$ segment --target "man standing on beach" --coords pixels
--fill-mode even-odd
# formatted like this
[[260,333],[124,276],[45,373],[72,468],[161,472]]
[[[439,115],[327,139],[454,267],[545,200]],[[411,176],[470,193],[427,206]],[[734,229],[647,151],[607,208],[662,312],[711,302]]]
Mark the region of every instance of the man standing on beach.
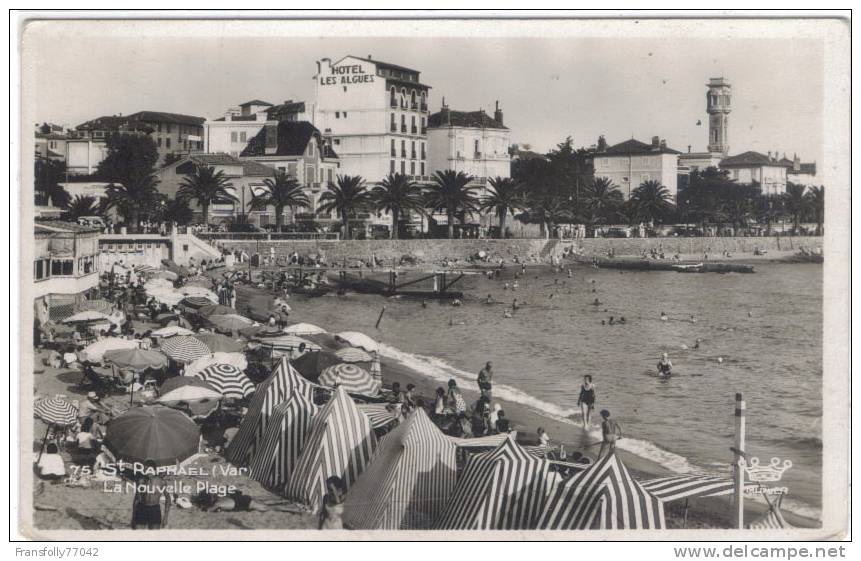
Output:
[[[131,525],[133,530],[145,526],[148,530],[164,528],[168,521],[168,516],[172,499],[170,491],[164,479],[158,475],[155,461],[149,459],[144,462],[143,476],[138,479],[136,486],[136,491],[133,503],[133,513]],[[161,496],[165,497],[164,515],[162,515],[161,506]]]
[[602,426],[602,443],[598,457],[599,459],[603,457],[606,449],[607,454],[613,454],[615,450],[616,441],[623,436],[620,426],[614,420],[610,419],[610,412],[606,409],[599,412],[603,419]]
[[488,361],[482,370],[479,372],[477,382],[482,396],[486,397],[489,401],[491,400],[493,369],[492,361]]

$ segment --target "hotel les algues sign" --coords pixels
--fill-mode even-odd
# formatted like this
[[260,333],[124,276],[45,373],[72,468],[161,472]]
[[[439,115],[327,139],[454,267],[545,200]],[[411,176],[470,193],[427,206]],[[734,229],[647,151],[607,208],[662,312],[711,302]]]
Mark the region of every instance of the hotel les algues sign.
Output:
[[332,75],[328,76],[320,76],[320,86],[344,85],[364,83],[374,83],[375,75],[366,73],[361,65],[346,65],[344,66],[331,67],[331,71]]

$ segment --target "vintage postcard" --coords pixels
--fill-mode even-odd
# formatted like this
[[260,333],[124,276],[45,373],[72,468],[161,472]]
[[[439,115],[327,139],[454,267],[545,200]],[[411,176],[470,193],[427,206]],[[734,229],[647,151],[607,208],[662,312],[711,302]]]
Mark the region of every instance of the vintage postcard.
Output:
[[201,19],[161,19],[145,13],[50,14],[19,13],[18,174],[18,228],[17,375],[11,375],[19,417],[12,456],[18,465],[19,532],[29,539],[148,540],[530,539],[537,540],[842,539],[849,530],[849,424],[850,24],[845,14],[774,19],[708,14],[523,17],[509,12],[423,19],[417,14],[334,13],[322,20],[298,13],[200,14]]

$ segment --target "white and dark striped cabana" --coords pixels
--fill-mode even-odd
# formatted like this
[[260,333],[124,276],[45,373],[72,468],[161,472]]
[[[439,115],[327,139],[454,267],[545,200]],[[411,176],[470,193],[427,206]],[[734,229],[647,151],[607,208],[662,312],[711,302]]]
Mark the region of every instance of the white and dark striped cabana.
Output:
[[663,502],[701,497],[710,497],[733,494],[734,490],[734,484],[732,480],[718,477],[694,475],[680,475],[655,479],[643,482],[641,487]]
[[360,411],[368,417],[374,429],[378,429],[383,428],[400,418],[400,409],[391,407],[389,404],[377,403],[360,403],[356,405]]
[[228,461],[238,466],[245,466],[250,462],[260,441],[263,437],[272,412],[277,405],[287,400],[294,390],[301,394],[309,401],[313,401],[313,385],[302,377],[290,364],[286,357],[283,357],[266,380],[259,384],[252,398],[245,416],[236,434],[227,449],[226,454]]
[[248,396],[255,391],[255,386],[247,376],[240,369],[233,365],[227,364],[214,364],[205,368],[196,374],[196,377],[208,383],[217,391],[225,397],[241,399]]
[[326,481],[333,476],[341,477],[345,489],[349,489],[369,464],[377,443],[370,421],[357,407],[345,390],[336,387],[330,400],[312,419],[311,428],[295,468],[285,488],[285,497],[303,504],[318,512],[326,492]]
[[267,488],[280,493],[288,481],[302,450],[311,425],[311,419],[320,409],[301,393],[294,390],[289,399],[273,408],[265,434],[259,446],[259,450],[250,465],[250,476]]
[[534,528],[543,509],[549,478],[549,462],[531,455],[522,449],[512,438],[508,438],[494,450],[473,455],[469,458],[448,505],[435,525],[436,529],[463,530],[493,529],[502,530],[522,530]]
[[345,501],[343,521],[352,529],[430,529],[447,504],[457,480],[456,447],[431,421],[423,409],[419,408],[414,411],[394,430],[382,438],[378,449],[371,463],[355,484],[350,489]]
[[538,523],[538,528],[557,530],[619,529],[661,529],[665,527],[663,504],[658,498],[646,491],[640,483],[633,479],[627,469],[615,454],[609,454],[598,461],[589,468],[554,486],[550,490],[545,507]]

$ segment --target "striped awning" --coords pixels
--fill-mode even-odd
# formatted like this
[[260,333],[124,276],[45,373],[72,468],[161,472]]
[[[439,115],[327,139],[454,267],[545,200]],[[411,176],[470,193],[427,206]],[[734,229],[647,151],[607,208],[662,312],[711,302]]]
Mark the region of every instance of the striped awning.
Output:
[[431,421],[423,409],[419,408],[409,415],[401,425],[382,439],[372,462],[350,490],[344,504],[344,523],[355,529],[430,529],[447,504],[457,480],[456,447]]
[[263,437],[273,410],[279,404],[287,400],[294,390],[311,402],[313,398],[313,385],[299,375],[286,358],[282,358],[268,378],[259,384],[252,398],[245,416],[236,434],[227,449],[226,456],[231,463],[237,466],[247,466],[252,459],[259,444]]
[[189,363],[199,358],[213,354],[208,346],[197,338],[193,336],[175,336],[161,340],[159,349],[170,358],[178,362],[185,363]]
[[381,403],[373,403],[361,404],[356,404],[359,410],[369,418],[374,429],[383,428],[400,417],[400,409],[389,404]]
[[349,489],[368,465],[376,447],[376,439],[369,420],[357,407],[343,388],[337,388],[330,400],[311,421],[311,429],[295,469],[285,488],[286,498],[306,505],[317,512],[326,493],[326,481],[333,476],[341,477],[345,489]]
[[312,418],[320,409],[298,391],[294,391],[288,400],[274,407],[263,438],[259,446],[260,452],[256,454],[250,465],[250,476],[268,489],[278,492],[282,491],[295,467],[309,431]]
[[524,530],[534,528],[544,506],[548,482],[549,462],[530,455],[509,437],[495,450],[474,455],[469,458],[448,505],[435,525],[436,529],[463,530],[495,529],[502,530]]
[[661,529],[665,527],[663,503],[644,489],[641,484],[632,478],[627,469],[615,454],[608,454],[587,469],[553,486],[550,490],[545,507],[539,519],[538,528],[557,530],[619,529]]
[[241,399],[249,395],[254,392],[255,386],[247,376],[238,367],[228,364],[213,364],[195,374],[196,377],[206,382],[225,397]]
[[65,426],[73,424],[77,421],[78,409],[71,403],[65,399],[59,396],[42,399],[35,404],[34,411],[35,416],[47,423]]
[[732,494],[734,490],[733,480],[718,477],[691,475],[680,475],[655,479],[643,482],[641,487],[664,502],[699,497],[711,497]]
[[345,363],[330,366],[324,369],[319,375],[318,382],[322,385],[329,387],[341,387],[350,393],[372,396],[377,395],[380,389],[380,383],[365,370],[353,364]]

